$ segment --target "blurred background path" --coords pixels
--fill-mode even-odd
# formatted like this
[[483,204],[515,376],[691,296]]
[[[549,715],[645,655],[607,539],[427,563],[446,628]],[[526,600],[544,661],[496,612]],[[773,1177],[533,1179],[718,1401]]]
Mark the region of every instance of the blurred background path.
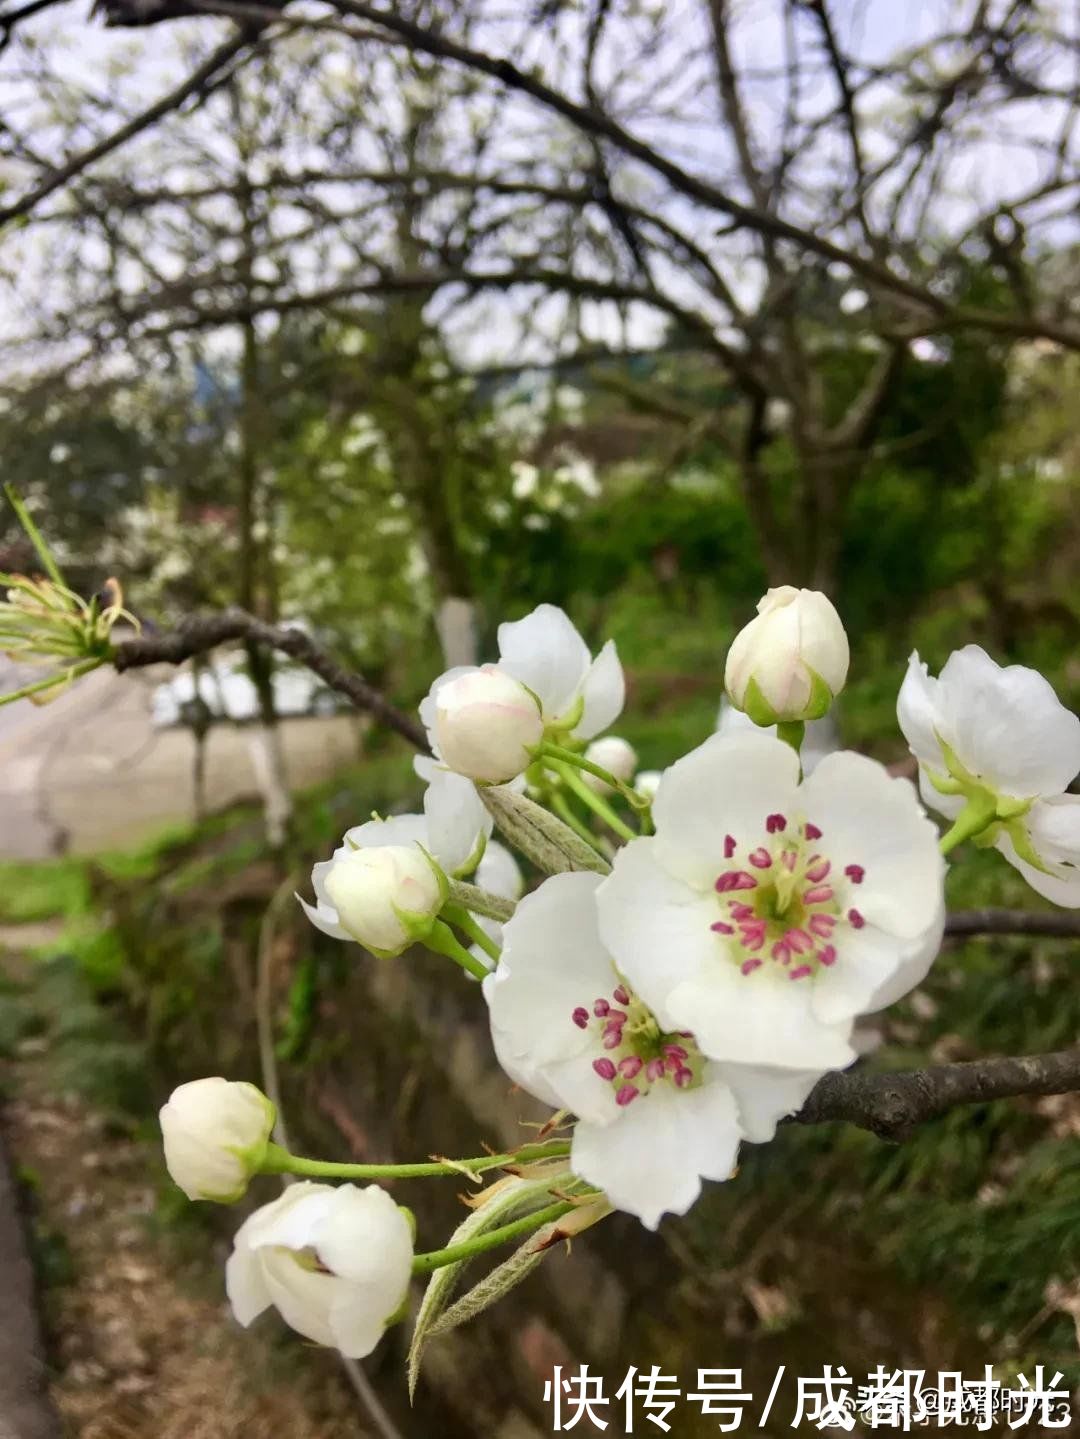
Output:
[[[48,706],[37,708],[26,702],[0,707],[0,859],[34,859],[67,852],[88,853],[137,841],[168,824],[194,818],[193,737],[187,728],[154,728],[150,714],[152,689],[175,671],[165,668],[134,676],[119,676],[107,669],[97,670]],[[328,777],[356,757],[358,732],[355,717],[335,715],[283,719],[280,726],[290,786],[298,789]],[[223,722],[210,730],[206,751],[206,790],[216,809],[258,793],[245,727]],[[0,659],[0,694],[38,676]]]

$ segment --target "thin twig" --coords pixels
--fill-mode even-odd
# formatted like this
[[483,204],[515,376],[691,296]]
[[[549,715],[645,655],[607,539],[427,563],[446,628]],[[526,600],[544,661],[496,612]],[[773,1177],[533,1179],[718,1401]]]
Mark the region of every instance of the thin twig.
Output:
[[418,722],[394,706],[361,675],[345,669],[304,632],[290,626],[272,626],[237,608],[229,608],[219,613],[188,617],[173,631],[162,634],[144,634],[114,645],[113,663],[118,672],[160,663],[177,664],[231,640],[252,640],[278,650],[307,667],[335,691],[346,696],[357,709],[370,713],[422,752],[428,749],[425,732]]

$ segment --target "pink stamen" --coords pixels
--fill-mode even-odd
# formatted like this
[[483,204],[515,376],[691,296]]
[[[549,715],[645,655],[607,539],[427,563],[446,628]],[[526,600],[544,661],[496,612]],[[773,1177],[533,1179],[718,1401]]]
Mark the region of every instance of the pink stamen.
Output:
[[610,1050],[619,1047],[622,1041],[622,1037],[621,1030],[617,1028],[605,1031],[602,1040],[602,1044],[604,1048]]
[[599,1018],[603,1018],[609,1014],[611,1006],[606,999],[600,998],[594,1002],[593,1009],[594,1015]]
[[616,1077],[616,1066],[610,1059],[604,1058],[599,1058],[594,1060],[592,1066],[597,1075],[603,1080],[610,1081]]
[[654,1058],[647,1063],[646,1070],[646,1078],[651,1082],[655,1082],[663,1076],[664,1070],[664,1061],[659,1058]]
[[575,1008],[572,1014],[572,1018],[575,1025],[582,1029],[587,1029],[589,1021],[589,1012],[584,1008],[579,1006]]
[[777,813],[767,816],[766,821],[766,826],[767,832],[771,834],[784,831],[787,824],[786,817],[781,814]]
[[833,890],[831,886],[825,885],[819,885],[806,891],[803,896],[805,904],[810,905],[829,902],[833,896]]
[[795,954],[805,953],[815,948],[811,936],[801,929],[793,928],[785,932],[784,940]]
[[827,877],[831,869],[831,862],[819,856],[813,856],[806,872],[806,878],[813,883],[819,883]]
[[759,869],[766,869],[772,866],[772,856],[765,848],[760,847],[749,855],[748,859],[750,864]]
[[822,832],[819,827],[811,823],[807,823],[804,827],[804,834],[807,840],[815,840],[822,838]]
[[674,1076],[674,1082],[677,1087],[681,1089],[685,1088],[693,1081],[693,1072],[688,1068],[684,1068],[677,1071]]
[[752,958],[743,962],[741,966],[741,971],[743,975],[749,975],[762,965],[761,959]]
[[608,1016],[609,1024],[614,1023],[620,1027],[627,1022],[628,1016],[625,1012],[614,1008],[610,1008]]
[[731,870],[719,876],[715,883],[716,891],[722,893],[753,889],[757,887],[757,882],[751,875],[744,871]]
[[858,910],[853,908],[848,911],[847,916],[849,922],[855,929],[861,929],[865,924],[865,919]]
[[771,952],[772,958],[776,961],[786,965],[790,962],[792,955],[790,947],[783,941],[779,941],[773,945]]
[[724,842],[724,857],[726,861],[732,858],[736,848],[736,840],[732,835],[726,835]]
[[634,1079],[642,1068],[643,1064],[642,1060],[636,1056],[626,1056],[618,1063],[618,1070],[621,1075],[628,1079]]
[[672,1055],[666,1055],[664,1062],[666,1070],[673,1073],[679,1070],[683,1065],[682,1061],[678,1056]]
[[628,1006],[631,1002],[629,992],[621,985],[615,989],[613,997],[619,1004]]
[[821,964],[828,967],[834,963],[837,957],[837,952],[834,946],[828,944],[818,952],[817,957]]
[[729,912],[736,921],[741,922],[754,918],[754,911],[752,907],[740,902],[731,902],[729,906]]
[[740,938],[744,948],[752,952],[756,952],[762,948],[766,939],[766,927],[764,921],[757,921],[751,924],[744,925]]
[[714,932],[721,934],[730,935],[734,933],[734,927],[722,921],[718,921],[710,924],[710,929]]
[[811,976],[813,972],[812,967],[804,964],[790,971],[789,978],[794,981]]
[[831,934],[836,922],[835,917],[827,914],[816,914],[810,917],[807,928],[815,935],[822,938],[828,938]]
[[639,1096],[639,1091],[633,1084],[628,1084],[620,1087],[615,1096],[617,1105],[621,1107],[625,1107],[631,1103]]
[[684,1047],[677,1045],[665,1045],[664,1050],[665,1056],[669,1057],[673,1056],[678,1059],[683,1060],[688,1057],[688,1052]]
[[855,884],[861,884],[865,876],[865,869],[861,866],[856,864],[852,864],[845,867],[844,874]]
[[790,872],[794,872],[798,856],[796,852],[791,850],[782,852],[781,861],[785,868]]

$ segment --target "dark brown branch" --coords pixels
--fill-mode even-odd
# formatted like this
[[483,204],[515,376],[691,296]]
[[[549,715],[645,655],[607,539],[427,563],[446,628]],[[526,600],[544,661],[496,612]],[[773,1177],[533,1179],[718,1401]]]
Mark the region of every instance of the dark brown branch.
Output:
[[985,908],[958,912],[948,916],[945,933],[952,937],[968,937],[982,935],[1016,935],[1064,938],[1080,938],[1080,911],[1042,912],[1029,912],[998,908]]
[[827,1074],[819,1081],[793,1122],[808,1124],[839,1121],[852,1123],[886,1140],[898,1141],[907,1137],[916,1126],[959,1106],[988,1103],[998,1099],[1080,1092],[1080,1047],[1036,1056],[993,1058],[883,1074],[861,1069]]
[[10,204],[0,209],[0,226],[32,211],[36,205],[84,171],[125,144],[169,113],[177,109],[188,99],[200,93],[229,62],[249,45],[250,37],[242,33],[219,46],[186,80],[138,115],[96,144],[77,154],[55,169],[35,187]]
[[357,709],[368,712],[424,753],[428,750],[425,732],[418,722],[394,706],[359,674],[346,670],[316,644],[309,635],[294,627],[269,625],[242,610],[233,607],[218,614],[188,617],[173,631],[163,634],[145,634],[116,645],[112,661],[118,672],[160,663],[178,664],[228,641],[247,640],[274,648],[307,667],[335,691],[347,697]]

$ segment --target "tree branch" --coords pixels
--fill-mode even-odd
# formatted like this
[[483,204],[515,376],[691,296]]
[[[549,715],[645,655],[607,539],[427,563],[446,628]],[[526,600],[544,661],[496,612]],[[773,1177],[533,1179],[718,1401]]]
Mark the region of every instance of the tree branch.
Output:
[[826,1074],[818,1083],[793,1121],[803,1124],[843,1121],[855,1124],[886,1140],[897,1141],[907,1138],[916,1126],[959,1106],[992,1102],[999,1099],[1080,1091],[1080,1047],[1035,1056],[995,1058],[882,1074],[860,1069]]
[[968,911],[962,911],[949,915],[946,922],[946,935],[953,937],[971,937],[985,934],[1039,936],[1062,938],[1080,938],[1080,911],[1044,912],[1029,912],[998,908],[984,908]]
[[171,633],[142,635],[114,646],[113,663],[118,672],[160,663],[178,664],[228,641],[248,640],[277,649],[310,669],[333,690],[346,696],[357,709],[370,713],[425,754],[428,748],[425,732],[416,720],[399,710],[361,676],[345,669],[315,643],[309,635],[294,627],[269,625],[240,609],[230,608],[218,614],[188,617]]

